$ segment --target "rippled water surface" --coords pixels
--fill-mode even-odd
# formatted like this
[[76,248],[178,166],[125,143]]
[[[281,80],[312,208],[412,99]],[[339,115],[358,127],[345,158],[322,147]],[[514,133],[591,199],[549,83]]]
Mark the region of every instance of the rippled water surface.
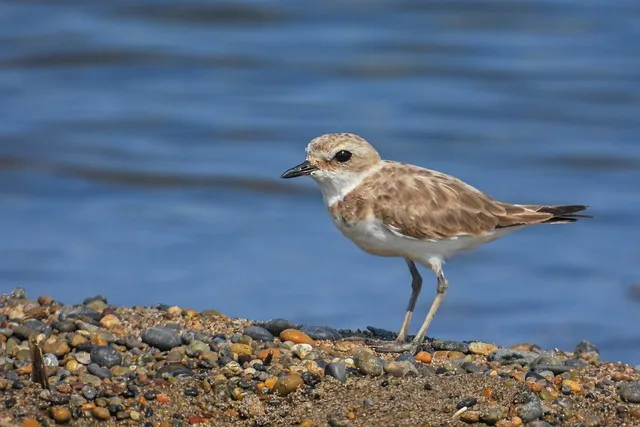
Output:
[[[443,338],[487,340],[509,345],[526,341],[570,351],[581,338],[598,344],[604,358],[640,363],[640,302],[629,297],[631,286],[640,282],[640,4],[636,1],[532,1],[506,2],[400,0],[395,2],[194,1],[4,2],[0,5],[0,272],[2,292],[22,284],[32,296],[48,293],[70,304],[100,292],[119,305],[171,303],[200,309],[215,308],[233,316],[257,318],[285,317],[297,322],[358,329],[369,325],[398,330],[410,291],[410,277],[403,260],[367,256],[339,234],[323,209],[320,195],[311,180],[281,181],[278,175],[303,159],[305,143],[319,134],[338,131],[357,132],[371,141],[386,158],[410,162],[455,174],[501,200],[526,203],[586,203],[598,218],[569,225],[527,229],[450,261],[445,267],[451,288],[429,334]],[[426,282],[411,332],[415,332],[434,296],[435,280],[423,269]]]

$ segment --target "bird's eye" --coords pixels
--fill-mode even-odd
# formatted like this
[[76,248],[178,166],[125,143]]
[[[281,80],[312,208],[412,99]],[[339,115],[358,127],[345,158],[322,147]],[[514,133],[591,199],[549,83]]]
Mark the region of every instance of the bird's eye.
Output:
[[351,152],[344,150],[340,150],[342,151],[338,151],[334,156],[334,159],[342,163],[349,161],[352,156]]

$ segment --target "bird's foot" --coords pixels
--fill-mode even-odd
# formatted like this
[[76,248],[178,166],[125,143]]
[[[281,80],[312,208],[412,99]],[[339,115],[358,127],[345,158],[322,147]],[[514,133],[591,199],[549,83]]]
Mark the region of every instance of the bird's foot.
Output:
[[408,343],[396,341],[379,345],[374,347],[374,351],[381,353],[409,353],[410,355],[414,355],[418,352],[420,345],[412,341]]

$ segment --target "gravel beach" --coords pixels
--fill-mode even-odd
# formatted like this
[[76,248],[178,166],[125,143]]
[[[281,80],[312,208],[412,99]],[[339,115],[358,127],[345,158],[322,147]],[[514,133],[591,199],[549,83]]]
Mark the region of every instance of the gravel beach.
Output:
[[640,374],[632,366],[599,360],[598,348],[585,341],[568,351],[548,350],[526,343],[510,347],[480,342],[456,342],[429,338],[416,356],[376,353],[370,344],[376,340],[393,338],[393,333],[372,328],[361,331],[343,331],[320,325],[297,325],[282,319],[264,321],[230,318],[214,310],[197,311],[174,306],[138,307],[115,307],[102,296],[86,298],[80,305],[65,305],[48,296],[29,298],[21,288],[0,297],[0,395],[0,426],[104,425],[165,426],[209,425],[224,426],[460,426],[468,425],[525,426],[640,426]]

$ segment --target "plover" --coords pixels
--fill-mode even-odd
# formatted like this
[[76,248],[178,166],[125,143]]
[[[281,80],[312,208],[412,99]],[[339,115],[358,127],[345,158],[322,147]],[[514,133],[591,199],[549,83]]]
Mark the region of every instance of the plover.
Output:
[[[409,164],[381,159],[376,149],[360,136],[349,133],[332,133],[317,137],[308,144],[306,160],[283,173],[281,178],[309,176],[319,185],[325,205],[336,227],[348,238],[365,252],[379,256],[404,258],[412,277],[412,290],[403,322],[395,342],[378,347],[379,351],[416,353],[448,289],[448,283],[443,271],[443,262],[460,251],[470,250],[524,227],[540,224],[575,222],[578,218],[590,217],[577,213],[589,208],[584,205],[547,206],[543,205],[511,204],[498,201],[451,175]],[[436,294],[425,320],[412,341],[407,343],[407,332],[422,285],[422,278],[415,263],[431,268],[437,279]]]

